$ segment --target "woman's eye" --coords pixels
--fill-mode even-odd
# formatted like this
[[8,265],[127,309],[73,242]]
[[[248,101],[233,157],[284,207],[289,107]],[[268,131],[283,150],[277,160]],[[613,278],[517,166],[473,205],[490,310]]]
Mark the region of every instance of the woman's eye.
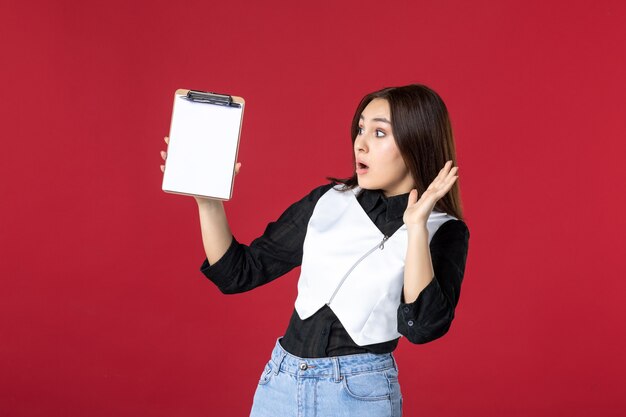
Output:
[[358,127],[358,135],[362,135],[363,133],[363,129],[362,127]]
[[376,132],[376,137],[377,137],[381,138],[385,136],[385,132],[384,132],[381,130],[377,129]]

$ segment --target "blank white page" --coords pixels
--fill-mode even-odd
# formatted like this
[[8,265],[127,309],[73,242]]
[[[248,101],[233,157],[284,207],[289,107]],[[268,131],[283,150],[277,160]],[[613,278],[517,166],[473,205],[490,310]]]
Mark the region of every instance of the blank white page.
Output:
[[170,131],[168,151],[162,189],[168,192],[202,196],[225,200],[231,197],[243,110],[243,103],[240,108],[190,101],[177,94],[175,97]]

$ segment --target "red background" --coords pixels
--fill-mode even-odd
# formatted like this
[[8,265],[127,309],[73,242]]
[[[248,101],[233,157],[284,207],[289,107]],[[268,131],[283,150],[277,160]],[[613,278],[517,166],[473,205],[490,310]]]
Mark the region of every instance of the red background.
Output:
[[267,223],[329,175],[349,175],[351,168],[349,121],[362,95],[385,86],[421,82],[438,90],[450,109],[456,136],[461,189],[471,240],[463,292],[453,327],[445,338],[419,347],[402,340],[397,351],[406,415],[469,416],[618,416],[626,412],[625,383],[624,231],[623,153],[626,136],[626,7],[622,1],[512,1],[320,2],[310,6],[300,2],[120,1],[2,1],[0,8],[2,155],[0,167],[1,222],[0,241],[0,416],[166,416],[247,415],[258,378],[276,340],[286,327],[296,293],[296,272],[243,296],[224,296],[198,271],[203,255],[194,200],[161,192],[160,151],[169,128],[173,92],[180,87],[239,94],[248,100],[239,156],[244,165],[227,209],[234,234],[245,243],[260,234]]

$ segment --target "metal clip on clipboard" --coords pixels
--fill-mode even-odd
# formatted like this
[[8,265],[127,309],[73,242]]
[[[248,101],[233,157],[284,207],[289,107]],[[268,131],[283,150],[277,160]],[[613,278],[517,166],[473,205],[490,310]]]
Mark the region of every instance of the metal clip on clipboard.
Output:
[[232,100],[232,96],[228,95],[219,94],[210,92],[206,92],[193,90],[189,90],[186,96],[182,96],[190,101],[199,102],[213,104],[232,107],[241,107],[240,103],[237,103]]

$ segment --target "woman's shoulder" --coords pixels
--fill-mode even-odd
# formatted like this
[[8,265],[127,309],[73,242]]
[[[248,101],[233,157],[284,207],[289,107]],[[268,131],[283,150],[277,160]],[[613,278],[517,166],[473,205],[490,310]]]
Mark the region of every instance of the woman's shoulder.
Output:
[[433,236],[431,243],[431,245],[445,244],[451,241],[461,241],[466,243],[469,239],[470,235],[469,229],[464,220],[452,218],[441,225]]
[[323,195],[338,184],[331,182],[329,183],[323,184],[316,187],[311,190],[305,197],[305,199],[313,200],[317,200]]
[[344,184],[333,181],[320,185],[312,189],[303,199],[312,200],[316,200],[318,199],[332,189],[332,190],[340,192],[351,192],[356,194],[360,191],[360,187],[349,187]]
[[318,186],[314,188],[306,194],[300,198],[291,205],[291,208],[298,207],[310,207],[312,208],[323,195],[336,185],[335,183],[327,183]]

